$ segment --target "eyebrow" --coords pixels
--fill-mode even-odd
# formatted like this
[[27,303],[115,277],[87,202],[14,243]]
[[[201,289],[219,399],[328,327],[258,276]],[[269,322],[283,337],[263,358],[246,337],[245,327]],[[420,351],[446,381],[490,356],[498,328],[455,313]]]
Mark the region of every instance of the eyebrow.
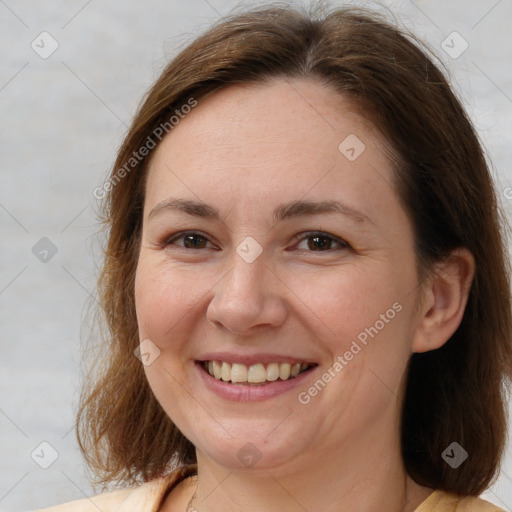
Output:
[[[332,200],[324,201],[311,201],[297,200],[291,202],[282,204],[276,207],[273,212],[273,221],[276,222],[298,216],[314,215],[330,213],[336,213],[350,218],[359,223],[366,222],[375,225],[375,222],[366,215],[350,206],[339,201]],[[211,206],[203,202],[184,199],[172,198],[168,198],[155,206],[150,212],[148,216],[148,220],[166,211],[180,211],[192,216],[210,219],[220,221],[220,214],[218,210]]]

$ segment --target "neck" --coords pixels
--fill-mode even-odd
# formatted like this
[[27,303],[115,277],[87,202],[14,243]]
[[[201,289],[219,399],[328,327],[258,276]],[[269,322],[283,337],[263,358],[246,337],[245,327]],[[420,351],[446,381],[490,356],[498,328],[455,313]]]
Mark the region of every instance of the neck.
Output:
[[198,486],[192,504],[196,512],[253,512],[264,510],[268,512],[319,510],[326,512],[338,512],[346,510],[353,512],[374,512],[384,510],[392,512],[413,512],[431,493],[432,489],[420,486],[410,479],[404,469],[397,435],[385,435],[381,426],[358,436],[358,442],[339,443],[337,447],[321,445],[287,464],[276,467],[257,468],[258,464],[247,470],[232,470],[221,465],[198,450]]

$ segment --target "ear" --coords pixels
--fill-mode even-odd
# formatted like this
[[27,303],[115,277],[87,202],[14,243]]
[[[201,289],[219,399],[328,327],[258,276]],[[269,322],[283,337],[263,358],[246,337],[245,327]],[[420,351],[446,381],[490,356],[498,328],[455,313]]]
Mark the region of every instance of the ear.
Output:
[[421,353],[439,348],[451,337],[461,323],[467,302],[475,270],[474,256],[467,248],[458,248],[452,252],[448,259],[438,264],[432,275],[423,286],[423,296],[418,314],[418,319],[412,347],[413,352]]

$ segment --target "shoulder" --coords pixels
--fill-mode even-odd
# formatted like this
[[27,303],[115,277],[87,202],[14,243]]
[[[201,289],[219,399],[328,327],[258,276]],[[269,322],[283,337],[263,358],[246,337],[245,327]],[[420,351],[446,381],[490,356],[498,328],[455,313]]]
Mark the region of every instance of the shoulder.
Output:
[[461,496],[454,493],[441,490],[436,490],[413,512],[505,512],[503,509],[479,497],[471,496]]
[[496,505],[478,497],[466,496],[460,500],[458,505],[457,512],[470,512],[474,511],[483,512],[505,512],[505,510],[501,508]]
[[137,487],[118,490],[89,497],[47,508],[37,510],[34,512],[99,512],[132,512],[135,510],[143,510],[147,512],[157,512],[163,499],[170,490],[180,482],[186,478],[196,473],[196,466],[192,465],[176,469],[167,475],[147,482]]
[[126,489],[101,494],[91,497],[85,498],[51,507],[37,510],[36,512],[62,512],[66,511],[73,512],[96,512],[100,510],[104,512],[116,512],[119,510],[119,506],[123,503],[136,491],[141,491],[148,484],[144,484],[138,488]]

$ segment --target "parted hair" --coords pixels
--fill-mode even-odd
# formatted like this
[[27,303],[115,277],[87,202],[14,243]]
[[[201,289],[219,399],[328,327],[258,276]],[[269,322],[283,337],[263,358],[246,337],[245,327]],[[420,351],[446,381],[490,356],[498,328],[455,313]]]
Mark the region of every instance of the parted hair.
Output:
[[[418,484],[464,495],[478,495],[494,482],[499,473],[507,436],[507,402],[512,373],[510,266],[506,239],[508,227],[481,144],[470,119],[449,84],[448,74],[436,55],[400,24],[373,10],[351,7],[298,8],[278,3],[244,10],[224,17],[189,43],[170,61],[144,97],[118,153],[99,215],[107,237],[98,282],[98,322],[102,323],[100,350],[86,377],[79,404],[76,433],[83,455],[96,476],[95,484],[137,484],[165,474],[172,467],[196,463],[195,447],[175,426],[151,392],[142,364],[133,352],[139,344],[134,293],[134,280],[140,246],[146,174],[153,149],[127,169],[126,164],[170,116],[193,98],[200,103],[206,95],[236,83],[262,83],[272,78],[318,80],[346,99],[383,134],[389,146],[396,194],[412,222],[418,269],[425,277],[456,248],[465,247],[474,255],[476,268],[463,318],[457,330],[441,348],[411,355],[406,377],[401,418],[401,448],[406,471]],[[468,452],[468,458],[456,470],[446,463],[441,454],[454,440]]]

